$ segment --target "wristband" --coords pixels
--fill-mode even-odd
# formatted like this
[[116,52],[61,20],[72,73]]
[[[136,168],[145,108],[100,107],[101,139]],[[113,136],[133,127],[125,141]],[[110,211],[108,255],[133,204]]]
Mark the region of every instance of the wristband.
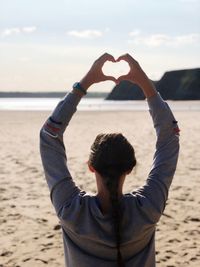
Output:
[[87,94],[86,90],[83,88],[79,82],[77,82],[73,85],[73,89],[76,89],[80,91],[85,95]]

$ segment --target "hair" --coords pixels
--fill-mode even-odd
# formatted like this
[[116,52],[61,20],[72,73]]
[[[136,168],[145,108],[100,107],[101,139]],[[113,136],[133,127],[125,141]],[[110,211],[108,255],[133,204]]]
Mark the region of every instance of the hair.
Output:
[[89,159],[89,163],[101,176],[105,185],[109,192],[110,197],[113,226],[113,228],[115,235],[116,241],[117,257],[118,267],[123,267],[125,266],[120,249],[121,237],[121,210],[118,193],[119,182],[119,178],[124,174],[132,170],[136,163],[135,153],[133,147],[125,137],[120,133],[113,133],[109,134],[98,134],[94,142],[91,147],[91,151]]

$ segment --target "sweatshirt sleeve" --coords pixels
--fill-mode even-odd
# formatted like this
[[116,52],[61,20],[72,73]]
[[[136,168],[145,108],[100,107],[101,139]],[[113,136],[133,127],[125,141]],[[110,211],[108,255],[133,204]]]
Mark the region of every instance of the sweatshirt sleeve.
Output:
[[153,164],[147,179],[145,185],[136,191],[136,195],[140,209],[142,210],[144,216],[147,216],[154,224],[158,221],[164,210],[168,196],[168,192],[176,169],[179,151],[179,130],[178,125],[171,110],[166,102],[162,98],[158,92],[156,95],[147,99],[150,113],[152,118],[157,137],[155,155],[154,153]]
[[46,179],[50,192],[51,200],[58,214],[63,205],[68,205],[73,197],[79,194],[80,190],[75,184],[69,171],[67,164],[67,158],[65,148],[63,141],[63,134],[67,126],[76,110],[78,104],[81,98],[82,97],[78,95],[73,93],[68,93],[63,100],[60,101],[50,117],[47,120],[43,126],[40,132],[40,152],[45,175]]

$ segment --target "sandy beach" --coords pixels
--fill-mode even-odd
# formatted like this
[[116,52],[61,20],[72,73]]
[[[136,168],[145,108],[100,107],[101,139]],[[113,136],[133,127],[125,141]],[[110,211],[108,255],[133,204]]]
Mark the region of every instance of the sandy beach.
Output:
[[[39,153],[39,131],[45,119],[49,116],[51,112],[42,112],[0,111],[0,118],[0,198],[0,267],[64,267],[64,260],[61,230],[49,197],[49,193],[44,176]],[[180,142],[181,146],[180,155],[177,170],[172,184],[166,209],[157,227],[156,242],[157,267],[195,267],[200,266],[200,142],[199,134],[200,130],[200,111],[176,111],[175,116],[178,121],[181,132]],[[76,183],[84,190],[95,193],[95,181],[93,175],[89,172],[86,164],[92,142],[97,134],[101,132],[122,132],[135,147],[138,164],[136,168],[127,178],[124,192],[132,191],[137,187],[143,185],[151,166],[155,143],[155,135],[151,119],[148,112],[142,111],[99,112],[79,111],[74,116],[65,134],[65,141],[68,158],[68,165]]]

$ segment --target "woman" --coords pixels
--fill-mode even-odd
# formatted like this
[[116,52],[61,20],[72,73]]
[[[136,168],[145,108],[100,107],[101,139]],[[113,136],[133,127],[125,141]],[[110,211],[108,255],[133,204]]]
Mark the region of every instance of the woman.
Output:
[[[40,140],[41,155],[46,178],[51,194],[51,199],[62,227],[66,267],[123,267],[151,267],[155,266],[155,234],[156,224],[159,220],[164,210],[168,195],[168,191],[176,168],[179,149],[179,129],[170,108],[157,92],[154,86],[137,62],[128,54],[119,57],[117,61],[126,60],[131,68],[128,74],[117,79],[103,74],[102,67],[106,61],[116,62],[113,56],[106,53],[96,60],[89,71],[80,82],[75,84],[73,89],[58,105],[51,116],[41,129]],[[136,164],[135,156],[133,147],[123,135],[118,133],[108,134],[99,134],[92,145],[88,163],[89,169],[95,174],[98,192],[96,196],[91,196],[80,190],[73,181],[67,166],[67,161],[63,139],[63,134],[76,109],[78,103],[91,85],[106,80],[111,80],[117,83],[123,80],[128,80],[137,84],[143,91],[147,99],[157,136],[156,149],[152,168],[144,186],[133,192],[125,195],[121,192],[126,175],[130,173]]]

